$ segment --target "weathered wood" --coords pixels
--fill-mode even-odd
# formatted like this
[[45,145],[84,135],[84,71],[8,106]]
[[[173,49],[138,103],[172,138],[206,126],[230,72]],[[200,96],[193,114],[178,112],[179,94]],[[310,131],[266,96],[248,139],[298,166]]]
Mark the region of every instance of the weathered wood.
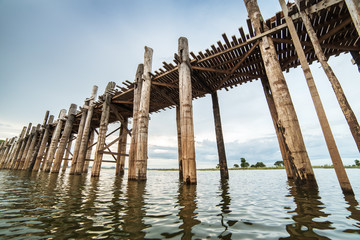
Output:
[[9,142],[6,142],[5,149],[4,153],[3,154],[0,159],[0,169],[2,169],[6,164],[7,160],[9,156],[10,154],[11,156],[11,152],[13,145],[14,140],[15,142],[15,137],[11,138]]
[[135,80],[135,85],[133,103],[133,122],[132,133],[129,152],[128,165],[128,179],[131,180],[135,180],[136,178],[136,163],[135,165],[136,158],[136,154],[138,138],[139,118],[139,110],[141,97],[142,85],[143,81],[142,80],[142,76],[144,72],[144,66],[143,64],[139,64],[137,70]]
[[308,33],[308,35],[313,45],[315,53],[331,84],[336,96],[340,106],[348,123],[349,127],[354,139],[359,151],[360,151],[360,127],[356,117],[348,102],[344,92],[338,79],[330,66],[327,61],[327,59],[322,49],[317,36],[313,28],[310,20],[306,13],[300,10],[300,15],[303,21],[305,27]]
[[[85,173],[89,172],[88,171],[89,165],[89,161],[85,161],[82,172]],[[91,147],[87,149],[86,155],[86,159],[90,159],[91,158],[92,148],[93,147]],[[89,145],[93,145],[92,144],[94,140],[94,131],[92,131],[90,135],[90,137],[88,143]]]
[[345,2],[347,6],[352,19],[359,36],[360,36],[360,1],[358,0],[345,0]]
[[325,139],[333,164],[336,173],[341,187],[344,193],[354,194],[341,159],[340,155],[327,118],[318,92],[308,63],[302,46],[299,38],[297,34],[296,29],[292,20],[288,15],[288,10],[286,4],[284,0],[279,0],[281,6],[284,14],[285,19],[287,24],[298,56],[303,70],[316,111]]
[[37,145],[38,138],[40,134],[40,129],[41,125],[39,124],[38,124],[34,133],[31,139],[31,143],[27,154],[22,168],[23,170],[27,170],[29,168],[32,156],[33,156],[33,152],[35,151],[36,143]]
[[[286,147],[291,155],[288,157],[294,176],[295,182],[299,185],[305,185],[316,188],[317,186],[316,180],[306,150],[297,117],[285,79],[280,66],[272,38],[264,36],[259,45],[265,69],[278,113],[279,120],[278,125],[285,138]],[[261,25],[262,17],[256,0],[244,0],[251,22],[254,27],[256,35],[260,34],[262,27],[267,28]]]
[[179,38],[178,54],[180,58],[179,71],[179,88],[180,110],[181,137],[183,180],[188,184],[196,184],[197,180],[196,175],[195,148],[194,132],[193,127],[192,99],[191,69],[189,59],[188,40],[184,37]]
[[67,145],[65,154],[62,168],[62,172],[65,172],[68,166],[68,162],[70,155],[71,146],[73,141],[74,135],[75,134],[71,134],[68,142]]
[[103,155],[100,151],[104,149],[105,142],[105,138],[107,130],[109,119],[110,112],[111,96],[110,91],[115,88],[116,84],[113,82],[109,82],[106,88],[104,96],[104,100],[102,108],[102,112],[101,116],[99,129],[98,142],[96,148],[93,166],[91,176],[94,177],[99,177],[100,174],[101,164],[102,159]]
[[98,88],[95,84],[93,87],[91,96],[88,103],[88,109],[85,123],[81,139],[79,151],[76,162],[75,173],[75,174],[79,174],[83,173],[84,165],[85,161],[84,160],[86,156],[91,129],[91,124],[93,116],[94,108],[94,102],[97,95],[97,92]]
[[148,135],[149,113],[150,100],[151,82],[151,77],[150,75],[152,67],[152,61],[153,49],[149,47],[145,47],[144,62],[144,68],[143,79],[139,109],[138,129],[137,146],[135,154],[136,154],[135,164],[136,166],[136,180],[146,180],[147,176],[147,169],[148,147]]
[[216,91],[211,94],[212,100],[214,119],[215,129],[217,144],[218,153],[220,170],[221,178],[226,179],[230,178],[229,177],[229,176],[226,157],[225,146],[223,136],[221,120],[219,105],[217,92]]
[[7,169],[11,169],[16,160],[21,148],[21,146],[25,136],[26,130],[27,129],[26,126],[24,126],[20,135],[19,134],[18,142],[17,140],[16,145],[12,155],[6,167]]
[[52,136],[50,146],[49,144],[49,149],[46,157],[44,171],[46,172],[50,172],[51,168],[54,158],[61,132],[63,124],[64,119],[66,114],[66,110],[64,109],[63,108],[60,112],[55,129]]
[[52,115],[50,115],[48,123],[45,127],[44,133],[41,142],[40,147],[38,153],[36,157],[35,163],[33,168],[32,171],[38,171],[43,160],[46,147],[50,136],[50,132],[51,124],[52,124],[54,120],[54,116]]
[[116,164],[116,175],[119,175],[124,174],[125,160],[126,149],[127,137],[126,129],[128,128],[128,119],[124,119],[124,123],[121,123],[121,127],[119,132],[119,136],[120,138],[118,142],[118,152]]
[[183,172],[182,155],[181,138],[181,131],[180,114],[180,106],[176,106],[176,120],[177,132],[178,150],[178,155],[179,173],[179,177],[180,181],[183,181]]
[[71,175],[75,173],[76,166],[77,164],[80,147],[84,130],[85,123],[88,111],[89,105],[89,101],[85,101],[85,103],[82,109],[81,110],[82,113],[78,129],[77,138],[76,138],[74,147],[72,159],[71,163],[70,170],[69,174]]
[[77,104],[71,104],[70,108],[69,109],[67,118],[62,135],[59,142],[57,151],[56,152],[55,157],[52,168],[51,169],[51,173],[59,173],[62,161],[64,156],[65,150],[69,140],[69,138],[71,134],[73,125],[75,118],[77,108]]
[[277,136],[280,149],[280,150],[284,164],[288,179],[293,179],[293,175],[292,171],[288,157],[290,154],[287,148],[286,147],[285,138],[282,132],[279,128],[278,123],[279,120],[278,115],[270,87],[267,77],[263,78],[261,78],[261,80],[264,92],[268,105],[273,122],[275,130]]
[[20,149],[18,154],[16,158],[15,160],[14,158],[14,162],[11,168],[13,169],[17,169],[20,163],[21,159],[26,147],[30,131],[32,124],[33,123],[29,123],[28,127],[27,128],[26,132],[23,139],[22,140]]
[[352,62],[353,60],[353,64],[356,64],[358,68],[359,73],[360,71],[360,56],[359,51],[350,51],[351,54],[353,59]]
[[20,170],[21,169],[22,169],[28,152],[30,147],[33,136],[36,130],[36,128],[34,125],[31,129],[31,131],[29,135],[28,136],[26,143],[26,145],[23,152],[16,169]]

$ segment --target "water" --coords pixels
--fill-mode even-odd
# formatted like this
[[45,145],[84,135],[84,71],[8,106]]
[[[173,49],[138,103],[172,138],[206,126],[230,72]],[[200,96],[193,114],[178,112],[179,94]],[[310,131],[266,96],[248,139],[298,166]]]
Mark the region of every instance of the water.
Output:
[[319,191],[307,191],[296,188],[287,182],[284,170],[260,170],[230,171],[230,181],[220,182],[218,172],[198,171],[198,183],[195,187],[179,184],[177,172],[149,171],[147,182],[127,182],[127,175],[120,177],[114,176],[114,170],[103,169],[99,179],[92,179],[88,176],[70,176],[66,174],[54,174],[42,173],[32,174],[22,171],[0,171],[0,239],[159,239],[360,239],[360,208],[355,198],[360,199],[360,169],[347,169],[348,174],[356,194],[356,197],[344,197],[339,187],[333,169],[314,169],[319,185]]

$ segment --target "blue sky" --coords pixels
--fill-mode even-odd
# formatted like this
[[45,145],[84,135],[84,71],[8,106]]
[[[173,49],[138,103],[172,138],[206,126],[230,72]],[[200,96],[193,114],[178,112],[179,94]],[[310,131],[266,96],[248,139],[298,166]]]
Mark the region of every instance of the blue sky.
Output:
[[[127,80],[133,81],[137,65],[143,61],[144,45],[154,48],[153,71],[161,67],[163,61],[172,61],[173,55],[177,50],[177,39],[183,35],[189,39],[190,50],[196,53],[204,50],[222,39],[221,33],[239,36],[238,27],[243,26],[247,33],[246,21],[247,13],[242,0],[218,1],[179,1],[165,0],[161,1],[69,0],[0,0],[0,139],[18,135],[24,125],[41,123],[46,109],[56,116],[61,108],[68,109],[71,103],[82,105],[85,98],[89,96],[93,85],[98,85],[100,95],[109,81],[121,82]],[[228,91],[220,91],[219,95],[227,157],[230,166],[239,162],[240,157],[245,157],[251,164],[261,160],[269,166],[281,158],[272,122],[260,82],[255,81]],[[285,74],[299,120],[310,159],[314,165],[331,163],[305,80],[300,67]],[[177,163],[175,112],[170,109],[157,114],[152,114],[149,126],[149,167],[176,167]],[[341,155],[345,164],[352,164],[354,159],[360,159],[360,156],[330,85],[319,64],[314,63],[311,68]],[[212,112],[211,99],[208,97],[194,101],[194,120],[197,167],[213,167],[218,163]],[[360,102],[358,98],[360,91],[359,71],[351,62],[350,54],[343,54],[329,61],[340,81],[356,116],[360,117]],[[274,15],[280,8],[277,0],[257,1],[265,19]],[[117,126],[113,123],[111,129]]]

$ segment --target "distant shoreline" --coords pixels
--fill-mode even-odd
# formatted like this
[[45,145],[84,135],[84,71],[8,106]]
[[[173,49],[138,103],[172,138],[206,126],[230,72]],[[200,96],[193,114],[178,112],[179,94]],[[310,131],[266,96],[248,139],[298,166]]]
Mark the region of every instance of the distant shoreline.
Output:
[[[283,167],[274,167],[256,168],[252,168],[248,167],[250,168],[229,168],[229,170],[236,170],[234,171],[241,170],[279,170],[286,169]],[[173,169],[149,169],[147,170],[162,171],[179,171],[179,169],[171,168]],[[313,168],[320,169],[333,169],[333,166],[313,166]],[[197,171],[218,171],[221,169],[213,168],[208,168],[204,169],[197,169]],[[351,168],[360,169],[360,167],[354,166],[345,166],[345,168]]]

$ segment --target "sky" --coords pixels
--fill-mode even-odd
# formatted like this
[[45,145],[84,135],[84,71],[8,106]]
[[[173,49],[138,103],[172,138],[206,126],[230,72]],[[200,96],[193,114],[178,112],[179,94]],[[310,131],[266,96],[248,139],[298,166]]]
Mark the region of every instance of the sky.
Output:
[[[135,0],[0,0],[0,140],[19,135],[22,128],[30,122],[34,124],[41,123],[46,110],[57,117],[60,109],[68,109],[72,102],[82,107],[84,99],[90,96],[93,84],[99,86],[99,95],[103,92],[108,81],[114,81],[119,85],[126,80],[133,81],[138,63],[143,63],[144,45],[154,49],[153,62],[153,72],[161,67],[163,61],[172,62],[179,36],[188,37],[190,51],[196,53],[204,50],[222,39],[221,34],[226,33],[228,37],[235,35],[239,37],[238,28],[242,26],[247,33],[247,13],[243,0],[216,1],[164,0],[157,1]],[[244,157],[251,164],[261,161],[270,166],[281,157],[273,125],[260,81],[256,80],[227,91],[223,90],[218,92],[228,166],[240,163],[240,158]],[[310,160],[313,165],[332,164],[329,155],[302,70],[299,66],[285,75],[299,121]],[[360,159],[359,153],[327,77],[318,63],[312,63],[311,69],[341,156],[345,165],[353,164],[355,159]],[[148,168],[177,168],[177,146],[175,110],[167,110],[150,116],[149,131],[149,153]],[[198,168],[215,167],[218,162],[211,97],[207,96],[193,102],[196,159]],[[351,54],[342,54],[337,57],[330,58],[329,63],[338,77],[350,104],[356,116],[360,117],[360,75],[356,66],[351,64]],[[281,9],[277,0],[258,0],[264,19],[274,16]],[[116,128],[118,123],[109,125],[110,130]]]

